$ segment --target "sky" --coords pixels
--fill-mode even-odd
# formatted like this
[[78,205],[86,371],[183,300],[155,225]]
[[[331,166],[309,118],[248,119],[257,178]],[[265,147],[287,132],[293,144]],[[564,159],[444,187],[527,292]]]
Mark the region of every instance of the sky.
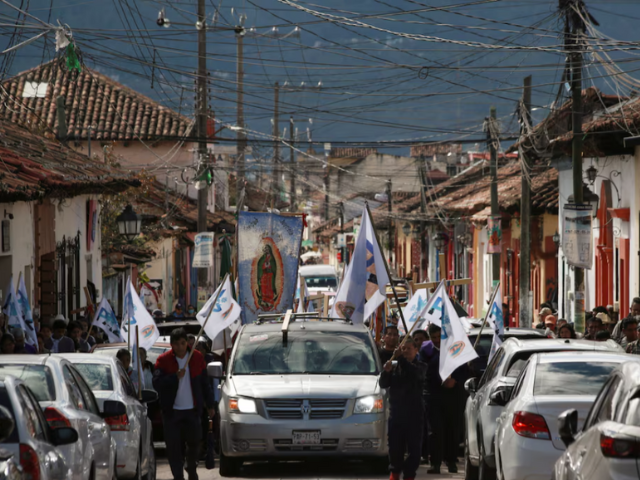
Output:
[[[307,150],[309,138],[320,151],[326,142],[334,146],[371,146],[397,154],[407,154],[411,142],[463,139],[467,148],[485,149],[483,124],[491,106],[496,106],[504,138],[517,134],[519,127],[515,115],[525,75],[533,75],[534,118],[539,121],[548,114],[556,98],[567,98],[561,81],[565,58],[560,32],[564,28],[554,0],[376,0],[341,1],[253,0],[205,0],[207,19],[207,64],[210,74],[210,106],[220,126],[236,126],[237,86],[237,41],[233,26],[244,25],[244,89],[245,123],[257,155],[270,156],[273,127],[275,83],[279,83],[279,133],[288,138],[289,118],[293,117],[300,148]],[[0,3],[0,48],[4,49],[43,31],[41,22],[67,24],[86,65],[190,117],[194,110],[194,76],[197,58],[195,16],[197,0],[162,1],[142,0],[7,0],[32,16],[28,17]],[[599,52],[586,54],[585,87],[595,85],[607,93],[630,94],[640,67],[636,27],[640,17],[640,3],[632,0],[586,1],[589,11],[601,23],[590,39]],[[0,71],[4,78],[56,58],[52,34],[1,58]],[[612,76],[602,66],[602,49],[633,79],[620,75]],[[220,142],[227,143],[236,136],[229,128],[220,132]],[[170,21],[169,29],[156,25],[160,9]],[[14,30],[15,19],[27,24]]]

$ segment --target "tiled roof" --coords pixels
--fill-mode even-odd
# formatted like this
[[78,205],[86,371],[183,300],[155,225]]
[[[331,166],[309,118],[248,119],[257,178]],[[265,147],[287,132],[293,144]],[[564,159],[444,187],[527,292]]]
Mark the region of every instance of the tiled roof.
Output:
[[[49,130],[57,131],[56,98],[64,95],[66,108],[66,118],[69,138],[84,139],[88,138],[89,126],[96,126],[91,135],[96,140],[116,141],[141,140],[145,141],[163,139],[179,138],[188,134],[192,123],[190,119],[121,84],[85,66],[77,78],[59,67],[57,61],[52,61],[21,73],[3,82],[5,94],[0,106],[0,115],[16,123],[30,125],[36,122],[44,124]],[[48,84],[44,98],[27,98],[23,97],[26,82],[44,83]]]
[[140,181],[132,179],[130,175],[116,168],[108,166],[61,145],[58,141],[50,140],[32,132],[25,128],[7,121],[0,121],[0,202],[27,201],[47,197],[55,197],[62,198],[93,193],[114,193],[122,191],[131,186],[138,186]]

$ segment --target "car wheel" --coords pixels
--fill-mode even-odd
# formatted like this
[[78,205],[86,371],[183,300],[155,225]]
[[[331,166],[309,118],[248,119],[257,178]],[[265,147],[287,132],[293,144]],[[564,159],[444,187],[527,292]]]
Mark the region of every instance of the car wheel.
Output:
[[243,462],[241,459],[239,459],[228,457],[221,451],[219,460],[220,466],[219,470],[220,476],[225,477],[235,477],[239,476],[240,470],[242,466]]
[[153,445],[153,440],[151,442],[148,453],[148,469],[147,474],[143,476],[143,480],[156,480],[156,475],[157,471],[156,466],[156,458],[155,451]]
[[468,439],[465,443],[464,455],[465,471],[465,480],[479,480],[479,472],[478,467],[472,465],[469,458],[469,454]]
[[479,451],[480,455],[479,462],[479,474],[478,476],[479,480],[496,480],[496,471],[489,466],[485,461],[485,452],[484,443],[481,435],[479,441]]

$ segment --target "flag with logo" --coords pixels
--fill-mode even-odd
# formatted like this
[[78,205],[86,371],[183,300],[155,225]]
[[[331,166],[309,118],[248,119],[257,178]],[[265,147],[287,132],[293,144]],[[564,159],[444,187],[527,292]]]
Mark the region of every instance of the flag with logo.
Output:
[[386,287],[390,282],[386,269],[384,258],[380,250],[373,225],[366,206],[362,216],[362,223],[357,236],[352,257],[338,291],[332,309],[331,316],[349,319],[355,323],[361,323],[366,319],[372,316],[378,307],[386,301]]
[[9,285],[6,290],[7,294],[3,308],[3,312],[7,318],[7,324],[9,328],[21,328],[25,333],[25,341],[31,345],[37,346],[37,340],[35,344],[31,343],[31,337],[28,336],[27,331],[28,330],[24,320],[22,310],[16,294],[15,286],[13,281],[13,277],[11,277]]
[[211,296],[202,309],[197,313],[196,317],[199,323],[204,326],[204,330],[208,337],[213,341],[225,330],[233,324],[241,316],[241,306],[233,299],[232,292],[232,286],[229,275],[225,280]]
[[442,305],[441,332],[440,361],[439,368],[440,375],[443,382],[459,367],[478,357],[476,352],[464,329],[463,325],[452,303],[443,287],[441,291]]
[[159,332],[155,322],[141,301],[131,281],[129,281],[127,295],[125,295],[125,307],[130,317],[126,323],[123,319],[121,331],[125,339],[129,334],[129,329],[131,329],[131,337],[135,336],[135,327],[138,326],[139,336],[140,341],[139,346],[148,351],[153,345],[159,337]]
[[[414,328],[414,330],[426,330],[428,324],[434,324],[440,326],[442,317],[443,305],[443,295],[447,295],[444,280],[438,286],[436,290],[429,298],[426,304],[420,313],[418,314],[417,319],[418,324]],[[422,289],[426,293],[426,289]]]
[[491,306],[487,322],[494,333],[491,348],[488,358],[489,362],[495,353],[502,344],[502,337],[504,334],[504,321],[501,291],[501,287],[498,285],[493,303]]
[[102,329],[106,334],[110,343],[118,343],[127,341],[122,334],[121,330],[116,317],[106,297],[103,297],[99,305],[93,320],[92,326]]
[[26,328],[25,331],[25,337],[26,343],[34,346],[38,345],[37,335],[34,324],[32,310],[29,301],[26,287],[24,277],[21,275],[17,293],[17,299],[20,306],[24,323]]
[[[414,325],[419,319],[421,314],[427,305],[427,289],[418,289],[413,295],[407,304],[403,309],[403,314],[408,328],[410,332]],[[403,335],[407,333],[404,329],[402,322],[398,322],[398,327],[400,334]]]

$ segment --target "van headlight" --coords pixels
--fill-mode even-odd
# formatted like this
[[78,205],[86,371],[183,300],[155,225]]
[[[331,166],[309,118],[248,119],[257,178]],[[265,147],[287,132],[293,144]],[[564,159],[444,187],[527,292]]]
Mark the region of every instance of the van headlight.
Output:
[[384,411],[384,398],[380,395],[371,395],[369,396],[363,397],[356,399],[354,410],[354,414],[376,413]]
[[229,398],[228,402],[229,410],[233,412],[240,413],[254,414],[258,412],[257,411],[255,400],[248,398],[241,397],[237,398]]

